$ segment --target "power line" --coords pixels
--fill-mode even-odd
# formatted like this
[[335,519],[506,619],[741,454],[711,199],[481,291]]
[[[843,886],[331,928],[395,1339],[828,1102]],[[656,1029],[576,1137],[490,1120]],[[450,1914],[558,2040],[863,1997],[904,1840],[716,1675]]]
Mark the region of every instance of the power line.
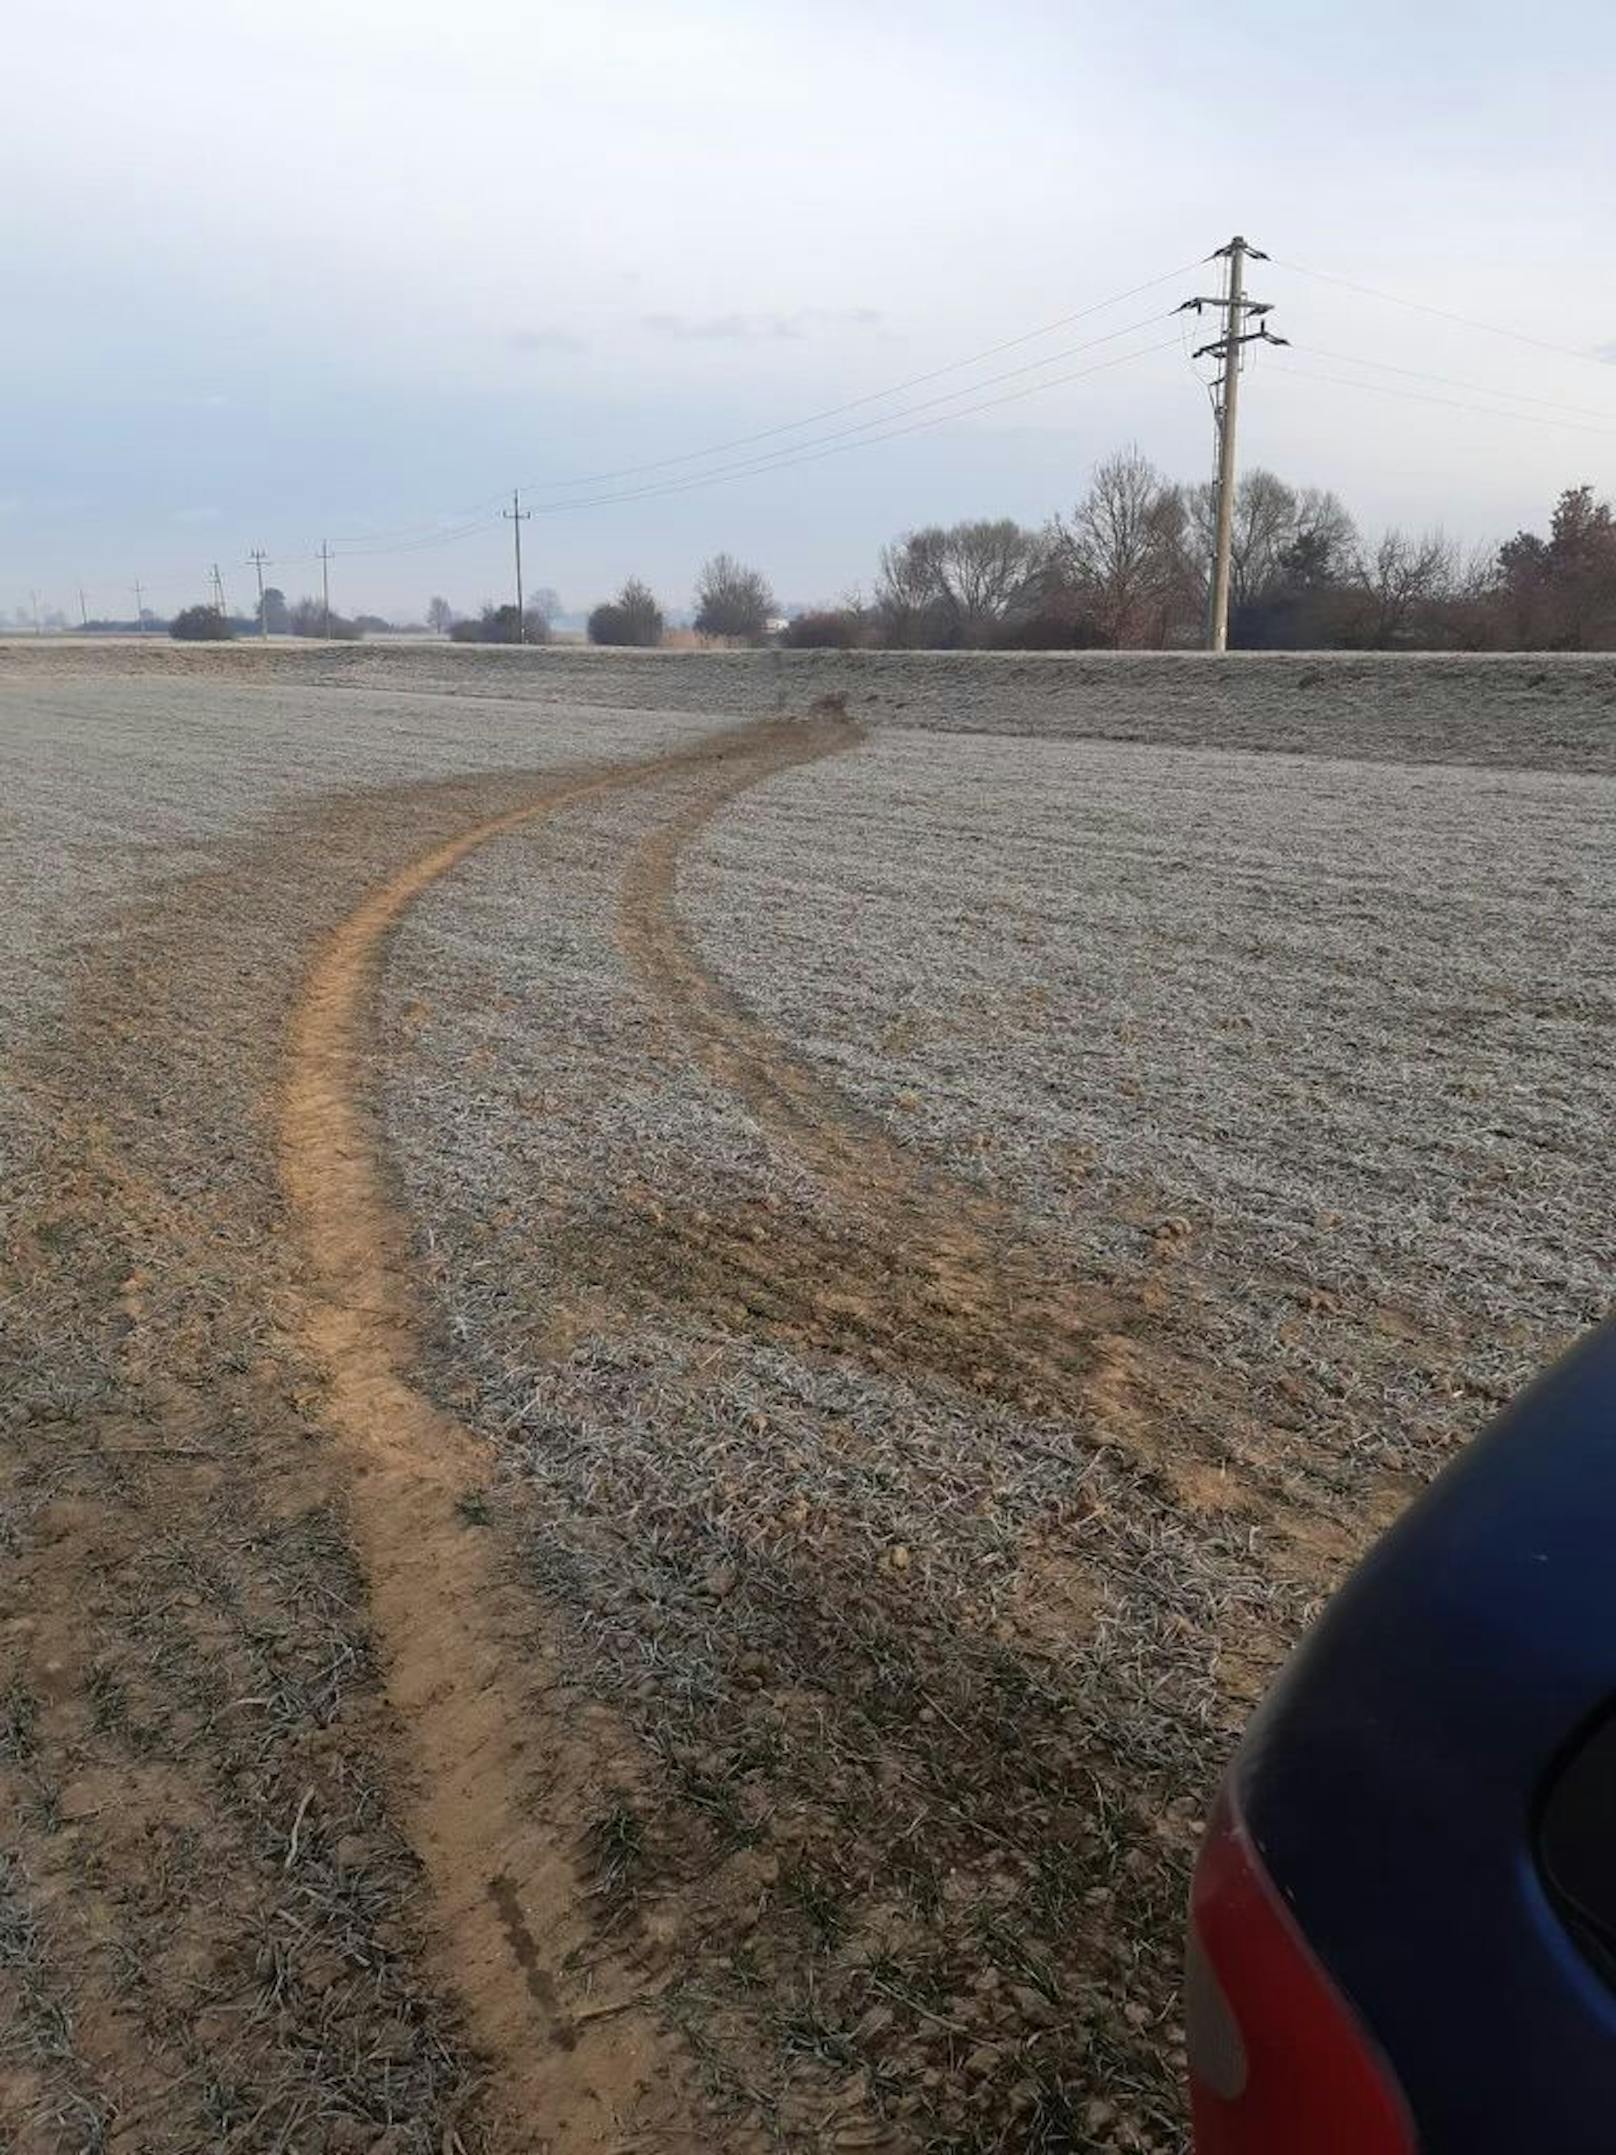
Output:
[[[787,458],[884,427],[894,420],[901,420],[975,394],[979,390],[1023,377],[1050,365],[1152,327],[1165,317],[1152,316],[1024,365],[941,395],[809,440],[760,457],[750,458],[695,475],[688,481],[659,482],[651,486],[611,493],[596,498],[600,501],[640,499],[659,492],[744,474],[756,469],[773,468],[780,458]],[[577,504],[565,501],[540,504],[538,514],[559,514]],[[1033,392],[1044,385],[1034,384]],[[945,418],[963,414],[944,414]]]
[[1462,380],[1428,371],[1399,366],[1349,353],[1340,353],[1309,343],[1305,348],[1309,353],[1335,361],[1366,366],[1414,379],[1427,381],[1480,394],[1534,404],[1555,412],[1568,412],[1592,419],[1616,422],[1616,412],[1606,413],[1593,408],[1567,404],[1562,400],[1541,398],[1530,394]]
[[[563,501],[542,502],[523,513],[523,519],[674,494],[790,466],[940,424],[1081,379],[1101,368],[1082,369],[1054,376],[1003,397],[980,400],[915,425],[889,425],[976,395],[977,391],[1035,373],[1060,361],[1144,330],[1167,317],[1152,316],[982,380],[770,454],[749,458],[686,478]],[[358,558],[431,551],[490,528],[493,517],[478,516],[468,522],[389,545],[332,549],[329,558]],[[1166,347],[1157,343],[1110,365]],[[276,557],[290,565],[301,559],[320,560],[317,553],[304,557]]]
[[[331,558],[355,559],[398,553],[430,551],[442,545],[454,543],[474,533],[490,530],[495,520],[491,513],[420,538],[394,544],[365,547],[348,546],[332,552]],[[307,557],[292,557],[316,560],[321,557],[317,554]]]
[[1133,297],[1177,280],[1198,265],[1191,263],[1031,330],[949,363],[792,421],[690,452],[644,464],[552,482],[528,482],[529,493],[606,484],[617,479],[642,475],[697,461],[801,429],[887,399],[974,366],[1100,313]]
[[1001,407],[1179,345],[1176,335],[1106,361],[945,413],[852,441],[832,441],[829,446],[785,452],[767,460],[759,460],[737,470],[702,475],[635,490],[602,495],[559,504],[541,504],[536,514],[550,515],[680,493],[722,483],[737,475],[748,476],[787,468],[942,426],[980,411]]
[[[1054,353],[1027,366],[1013,366],[1001,375],[992,375],[961,390],[953,390],[869,420],[862,420],[854,427],[843,427],[762,457],[743,457],[739,463],[723,463],[710,472],[697,472],[688,478],[670,478],[645,487],[628,487],[614,493],[600,493],[580,502],[542,502],[534,513],[543,517],[566,514],[569,509],[596,509],[612,502],[639,502],[664,493],[685,493],[689,488],[716,485],[727,478],[745,478],[754,472],[775,472],[792,463],[810,463],[818,455],[836,455],[838,448],[864,448],[864,442],[848,439],[853,435],[866,435],[871,442],[890,442],[896,433],[918,433],[922,427],[946,427],[948,422],[1005,403],[1015,403],[1019,397],[1035,397],[1040,391],[1058,387],[1064,381],[1082,381],[1085,375],[1102,371],[1095,366],[1080,366],[1075,373],[1052,375],[1045,381],[1034,381],[1026,388],[959,407],[959,412],[943,412],[930,420],[920,420],[918,427],[888,427],[889,420],[904,420],[943,403],[953,403],[1003,381],[1012,381],[1065,358],[1075,358],[1080,351],[1095,351],[1122,336],[1133,336],[1165,318],[1155,314],[1144,321],[1132,321],[1125,330],[1116,330]],[[1161,351],[1165,345],[1146,345],[1143,351]],[[1143,358],[1141,353],[1123,353],[1123,358]]]
[[1312,269],[1276,257],[1274,266],[1387,303],[1439,318],[1484,333],[1571,358],[1599,368],[1608,375],[1611,366],[1592,353],[1478,319],[1428,303],[1385,292],[1344,277]]
[[1593,434],[1616,435],[1616,429],[1587,426],[1581,422],[1504,409],[1397,387],[1393,385],[1362,381],[1324,373],[1283,362],[1279,364],[1279,371],[1296,377],[1370,393],[1534,425],[1558,427]]
[[[673,456],[561,480],[534,479],[523,483],[521,490],[533,494],[601,486],[620,480],[672,469],[788,434],[900,395],[1023,346],[1182,277],[1198,265],[1191,262],[1022,333],[945,364],[796,419]],[[504,497],[491,497],[464,512],[466,520],[447,532],[421,522],[402,524],[337,542],[336,552],[349,556],[426,549],[487,527]],[[318,553],[278,558],[288,565],[319,559]],[[1051,363],[1068,353],[1056,352],[1039,364]]]

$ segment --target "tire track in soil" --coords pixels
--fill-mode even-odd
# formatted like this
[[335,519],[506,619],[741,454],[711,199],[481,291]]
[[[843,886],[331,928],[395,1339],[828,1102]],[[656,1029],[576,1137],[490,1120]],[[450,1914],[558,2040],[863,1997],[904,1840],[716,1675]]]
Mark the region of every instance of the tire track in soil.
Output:
[[531,1607],[456,1513],[456,1499],[488,1473],[488,1445],[418,1392],[403,1375],[417,1357],[405,1230],[386,1193],[380,1139],[363,1096],[374,990],[387,937],[416,899],[485,843],[599,796],[737,757],[752,780],[819,753],[847,727],[788,721],[720,735],[699,746],[551,787],[421,854],[373,891],[332,934],[307,976],[291,1022],[279,1124],[282,1177],[313,1280],[299,1319],[304,1342],[326,1374],[326,1412],[354,1467],[352,1530],[410,1755],[402,1817],[432,1888],[440,1959],[493,2066],[505,2145],[576,2155],[692,2137],[700,2102],[687,2064],[635,1991],[575,2013],[564,2002],[563,1963],[594,1934],[573,1854],[579,1822],[573,1798],[595,1782],[614,1739],[609,1719],[566,1733],[536,1705]]
[[[680,860],[690,844],[725,808],[788,765],[741,758],[699,797],[642,839],[625,869],[618,910],[618,943],[647,996],[667,1015],[709,1077],[740,1095],[764,1128],[794,1149],[829,1189],[851,1229],[841,1235],[776,1214],[663,1218],[654,1233],[677,1247],[660,1255],[655,1270],[679,1281],[682,1297],[732,1309],[738,1296],[764,1328],[889,1369],[917,1369],[1031,1412],[1071,1417],[1161,1475],[1185,1510],[1247,1512],[1290,1549],[1303,1577],[1354,1554],[1355,1544],[1253,1424],[1249,1405],[1216,1369],[1172,1349],[1150,1322],[1160,1288],[1110,1290],[1071,1278],[1069,1259],[1036,1241],[1000,1202],[952,1180],[895,1142],[883,1125],[794,1057],[707,965],[676,909]],[[818,734],[803,733],[797,763],[857,747],[863,730],[834,720]]]
[[[388,938],[414,901],[482,846],[595,798],[711,767],[714,781],[639,844],[624,869],[617,932],[635,974],[707,1071],[804,1157],[848,1214],[844,1234],[781,1221],[669,1222],[648,1251],[642,1223],[626,1224],[617,1262],[632,1282],[651,1256],[664,1277],[671,1257],[685,1299],[753,1297],[762,1330],[1084,1420],[1124,1449],[1203,1492],[1208,1469],[1166,1407],[1176,1372],[1158,1347],[1133,1336],[1144,1303],[1068,1280],[994,1202],[930,1172],[787,1052],[708,971],[675,911],[680,854],[705,823],[752,787],[795,766],[856,747],[863,734],[837,713],[733,730],[697,747],[550,786],[422,853],[379,886],[336,928],[307,976],[291,1022],[280,1116],[281,1174],[313,1279],[299,1318],[302,1341],[326,1374],[326,1412],[355,1473],[351,1524],[410,1757],[402,1819],[433,1891],[439,1959],[493,2065],[503,2144],[578,2155],[690,2137],[700,2103],[691,2070],[622,1965],[611,1971],[624,1996],[575,2012],[563,1964],[595,1934],[574,1860],[579,1805],[616,1741],[611,1717],[567,1731],[537,1703],[531,1605],[456,1514],[456,1499],[488,1473],[489,1446],[409,1382],[418,1351],[406,1229],[393,1204],[365,1090],[375,987]],[[1236,1484],[1236,1497],[1272,1520],[1272,1501]],[[1305,1521],[1315,1549],[1324,1523]]]

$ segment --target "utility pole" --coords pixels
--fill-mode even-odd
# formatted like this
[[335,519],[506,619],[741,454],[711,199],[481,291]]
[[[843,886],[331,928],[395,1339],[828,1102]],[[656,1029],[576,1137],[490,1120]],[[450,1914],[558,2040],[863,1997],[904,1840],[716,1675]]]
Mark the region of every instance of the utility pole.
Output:
[[[1227,650],[1233,524],[1236,484],[1236,434],[1239,384],[1245,346],[1258,340],[1284,346],[1289,340],[1272,335],[1265,322],[1272,304],[1246,298],[1244,283],[1245,261],[1269,259],[1238,234],[1211,258],[1228,261],[1226,289],[1219,297],[1199,297],[1184,302],[1178,311],[1216,310],[1223,316],[1221,336],[1196,351],[1195,358],[1211,356],[1220,360],[1220,374],[1212,392],[1218,451],[1215,508],[1215,527],[1207,647],[1216,653]],[[1248,318],[1256,322],[1254,330],[1244,326]]]
[[88,615],[84,588],[81,584],[78,588],[78,594],[81,617],[81,629],[88,629]]
[[144,633],[143,584],[137,579],[133,585],[133,591],[136,598],[136,633]]
[[215,561],[211,572],[215,609],[222,623],[227,619],[225,597],[219,565]]
[[39,609],[39,594],[37,590],[30,588],[30,599],[34,631],[37,637],[42,632]]
[[527,640],[524,607],[520,526],[522,521],[530,520],[532,513],[521,511],[518,489],[513,489],[512,510],[502,511],[503,518],[513,522],[517,624],[517,641],[524,644]]
[[325,640],[330,641],[329,562],[331,556],[329,547],[326,541],[322,540],[319,556],[322,568],[323,634]]
[[256,572],[258,595],[258,609],[261,638],[268,640],[267,616],[264,595],[263,568],[268,557],[260,547],[251,550],[248,558]]

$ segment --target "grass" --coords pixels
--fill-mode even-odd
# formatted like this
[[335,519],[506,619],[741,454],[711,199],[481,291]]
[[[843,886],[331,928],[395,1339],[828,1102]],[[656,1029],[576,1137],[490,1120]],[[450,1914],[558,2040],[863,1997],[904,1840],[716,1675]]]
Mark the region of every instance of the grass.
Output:
[[[1602,923],[1615,797],[1607,781],[971,739],[950,750],[899,732],[744,797],[685,858],[678,899],[716,973],[826,1087],[899,1138],[918,1185],[941,1176],[1033,1244],[1054,1276],[1102,1280],[1137,1309],[1145,1358],[1234,1380],[1179,1398],[1180,1454],[1142,1458],[1095,1414],[1039,1413],[898,1357],[803,1347],[792,1279],[911,1231],[867,1192],[833,1187],[737,1093],[702,1076],[624,968],[615,932],[625,856],[696,784],[605,805],[472,862],[405,924],[393,958],[389,1123],[415,1217],[429,1224],[445,1356],[437,1378],[528,1473],[541,1505],[529,1577],[573,1618],[575,1677],[639,1726],[666,1779],[643,1861],[723,1966],[693,1988],[734,2072],[787,2136],[833,2097],[842,2044],[868,2072],[875,2111],[933,2146],[1174,2146],[1181,2042],[1174,2016],[1182,1895],[1199,1814],[1253,1693],[1363,1534],[1365,1498],[1389,1510],[1507,1386],[1609,1297],[1597,1230],[1614,1194],[1593,1132],[1611,1111]],[[1549,1031],[1529,1008],[1481,1034],[1440,1012],[1499,1007],[1526,989],[1567,1012]],[[1494,1164],[1470,1210],[1454,1201],[1484,1126]],[[1481,1038],[1500,1078],[1472,1095]]]

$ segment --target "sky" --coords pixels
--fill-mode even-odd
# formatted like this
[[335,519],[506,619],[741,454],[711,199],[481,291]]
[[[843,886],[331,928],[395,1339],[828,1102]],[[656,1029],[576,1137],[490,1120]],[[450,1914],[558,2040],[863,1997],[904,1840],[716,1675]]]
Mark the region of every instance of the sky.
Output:
[[137,576],[159,612],[203,598],[214,561],[233,605],[249,605],[255,546],[290,596],[318,589],[320,542],[330,542],[333,605],[417,619],[433,593],[464,609],[509,596],[511,531],[498,506],[521,484],[527,578],[583,608],[639,574],[677,609],[705,556],[723,547],[766,571],[782,601],[822,603],[872,583],[882,542],[923,522],[1069,511],[1097,458],[1132,440],[1175,478],[1207,475],[1212,424],[1180,299],[1215,289],[1205,257],[1238,229],[1273,256],[1250,277],[1291,349],[1259,354],[1243,382],[1241,459],[1341,493],[1368,532],[1393,523],[1482,543],[1545,519],[1563,485],[1616,490],[1616,175],[1607,144],[1616,15],[1595,0],[1546,0],[1528,12],[1488,0],[1236,0],[1221,10],[1171,0],[826,0],[793,9],[772,0],[211,0],[52,0],[9,17],[0,84],[0,614],[31,604],[126,616]]

